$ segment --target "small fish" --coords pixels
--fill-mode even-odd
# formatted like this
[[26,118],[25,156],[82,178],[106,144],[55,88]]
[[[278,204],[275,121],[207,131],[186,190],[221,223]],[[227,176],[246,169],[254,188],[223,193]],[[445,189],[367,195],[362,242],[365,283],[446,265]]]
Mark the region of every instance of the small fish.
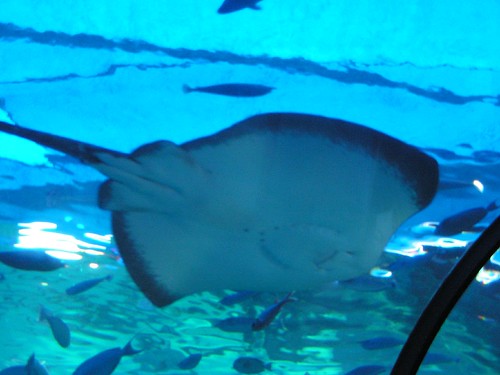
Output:
[[0,262],[1,262],[11,267],[24,270],[37,271],[50,271],[66,266],[63,262],[57,258],[51,256],[43,251],[27,250],[18,250],[16,251],[10,251],[0,252]]
[[369,275],[363,275],[356,278],[347,280],[339,281],[339,285],[349,288],[349,289],[361,292],[376,292],[384,290],[389,289],[395,288],[396,284],[393,278],[387,277],[376,277]]
[[268,326],[274,319],[280,311],[285,304],[289,302],[295,301],[297,299],[291,298],[293,291],[280,301],[272,305],[265,310],[256,318],[252,324],[252,330],[256,331],[261,330]]
[[226,332],[248,332],[252,331],[252,325],[255,321],[255,318],[243,317],[230,317],[213,323],[214,326]]
[[377,337],[365,340],[359,342],[364,349],[369,350],[375,350],[388,348],[404,344],[404,341],[394,337],[386,336],[380,336],[382,337]]
[[12,366],[4,369],[0,371],[0,375],[49,375],[48,371],[45,368],[40,362],[36,359],[33,353],[28,360],[26,365],[22,365]]
[[35,358],[35,354],[32,354],[28,360],[26,367],[25,365],[25,370],[27,375],[49,375],[49,373],[45,367]]
[[43,306],[41,306],[39,319],[40,321],[47,320],[48,323],[54,337],[61,347],[66,348],[70,345],[71,337],[70,331],[67,325],[59,318],[55,316],[48,310]]
[[244,374],[255,374],[260,373],[266,370],[272,370],[272,363],[265,363],[259,359],[252,357],[241,357],[236,359],[233,364],[233,368],[237,371]]
[[115,370],[123,356],[131,356],[142,351],[134,349],[131,344],[132,340],[131,340],[122,348],[114,348],[106,350],[84,361],[73,373],[73,375],[109,375]]
[[198,365],[202,358],[202,354],[198,353],[194,354],[192,354],[187,357],[178,363],[177,366],[181,369],[185,370],[189,370],[194,368]]
[[84,292],[93,287],[106,280],[108,281],[112,280],[113,275],[109,275],[104,277],[87,280],[76,284],[66,289],[66,294],[71,295],[75,295]]
[[235,12],[243,9],[248,8],[256,10],[262,9],[256,4],[262,0],[225,0],[218,10],[217,13],[221,14],[225,14]]
[[219,303],[224,305],[229,306],[239,303],[259,293],[252,291],[240,291],[226,296],[222,298],[219,302]]
[[275,88],[267,86],[255,84],[250,84],[232,83],[230,84],[224,84],[201,87],[192,88],[187,85],[182,86],[185,93],[196,92],[201,92],[214,94],[221,95],[239,97],[253,97],[262,96],[268,94]]
[[365,366],[360,366],[346,373],[345,375],[374,375],[379,374],[385,371],[386,367],[385,366],[377,365],[363,365]]
[[489,212],[497,209],[500,207],[495,200],[486,207],[478,207],[466,210],[446,218],[439,223],[435,230],[435,234],[443,236],[451,236],[466,231],[473,230],[475,225],[485,217]]

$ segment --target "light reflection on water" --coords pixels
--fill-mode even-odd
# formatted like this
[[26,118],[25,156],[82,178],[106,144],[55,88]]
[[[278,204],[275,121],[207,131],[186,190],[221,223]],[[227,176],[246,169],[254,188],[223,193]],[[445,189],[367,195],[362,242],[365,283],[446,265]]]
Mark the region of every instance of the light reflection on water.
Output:
[[[82,256],[76,253],[84,253],[88,255],[100,256],[105,255],[106,246],[77,239],[75,236],[56,231],[58,227],[57,223],[43,222],[34,222],[30,223],[19,223],[19,231],[18,242],[13,246],[20,249],[42,249],[48,254],[54,257],[65,260],[81,260]],[[85,237],[102,243],[111,244],[112,235],[102,235],[90,233],[84,233]]]

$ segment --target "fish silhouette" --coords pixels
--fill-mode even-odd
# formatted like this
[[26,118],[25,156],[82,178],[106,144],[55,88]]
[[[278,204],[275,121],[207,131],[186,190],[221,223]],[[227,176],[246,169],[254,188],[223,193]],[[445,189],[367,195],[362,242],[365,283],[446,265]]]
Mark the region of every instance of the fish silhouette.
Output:
[[88,359],[81,363],[73,373],[73,375],[108,375],[114,372],[121,360],[125,356],[131,356],[141,352],[141,350],[137,350],[132,347],[132,339],[122,348],[114,348],[103,351]]
[[243,9],[248,8],[256,10],[262,9],[256,4],[262,0],[225,0],[219,8],[217,12],[220,14],[225,14],[235,12]]
[[86,280],[76,284],[66,289],[66,294],[70,295],[74,295],[82,293],[94,287],[102,282],[106,280],[108,281],[112,280],[112,275],[108,275],[103,277]]
[[482,220],[489,212],[497,209],[500,207],[497,201],[493,201],[486,207],[477,207],[465,210],[450,216],[441,221],[435,229],[435,234],[443,236],[450,236],[458,234],[464,231],[472,230],[476,224]]
[[271,92],[274,88],[269,86],[254,84],[245,84],[234,83],[230,84],[224,84],[200,87],[191,87],[187,85],[183,85],[183,91],[186,93],[197,92],[201,92],[220,95],[239,97],[253,97],[262,96],[267,94]]
[[61,347],[66,348],[70,346],[71,336],[69,328],[63,320],[55,316],[48,310],[43,306],[41,306],[40,311],[39,320],[42,321],[47,320],[53,336]]

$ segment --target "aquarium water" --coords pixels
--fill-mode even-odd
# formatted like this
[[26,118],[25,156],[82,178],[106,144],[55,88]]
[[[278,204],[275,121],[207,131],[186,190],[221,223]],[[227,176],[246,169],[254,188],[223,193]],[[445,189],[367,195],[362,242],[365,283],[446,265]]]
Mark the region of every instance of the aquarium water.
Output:
[[[450,1],[204,0],[162,1],[126,0],[3,0],[0,4],[0,118],[2,122],[128,154],[143,145],[163,139],[179,145],[203,139],[253,116],[275,113],[302,114],[337,119],[364,126],[408,144],[437,162],[439,174],[436,194],[430,203],[397,225],[376,261],[362,274],[302,290],[260,290],[259,264],[251,257],[241,260],[255,267],[255,288],[204,290],[199,274],[212,267],[218,251],[203,260],[182,258],[183,275],[199,288],[159,307],[145,293],[139,276],[149,277],[156,264],[139,264],[140,276],[129,266],[135,257],[122,255],[116,240],[123,228],[112,228],[109,211],[98,208],[98,192],[106,176],[88,163],[38,143],[0,131],[0,254],[9,252],[14,258],[0,262],[0,374],[4,373],[97,374],[117,374],[224,374],[257,373],[283,375],[389,374],[403,345],[424,308],[459,258],[500,213],[500,3],[496,0],[454,2]],[[477,275],[440,330],[420,368],[418,374],[500,374],[500,255],[498,251]],[[337,182],[322,178],[327,163],[317,162],[297,181],[303,194],[291,195],[290,205],[300,202],[326,203],[346,216],[344,200],[314,196],[314,191],[336,194]],[[276,256],[301,264],[297,248],[315,248],[300,233],[324,229],[299,226],[284,230],[285,234],[261,234],[261,242],[291,243],[291,249],[279,248]],[[235,148],[230,155],[245,155],[250,165],[258,165],[247,186],[260,186],[270,179],[265,154],[251,148]],[[342,246],[356,246],[369,255],[378,230],[363,238],[366,222],[348,223],[353,233]],[[16,261],[28,251],[49,256],[48,270],[39,270],[47,258],[38,258],[24,270]],[[345,156],[353,173],[371,175],[364,153],[356,162]],[[243,181],[241,197],[249,197],[244,173],[237,170],[224,181]],[[309,131],[301,128],[287,153],[301,152],[303,134]],[[112,193],[107,204],[133,205],[124,193],[118,197]],[[285,195],[294,167],[289,165],[280,186]],[[229,267],[220,269],[221,281],[237,278]],[[193,215],[206,209],[193,198],[188,209]],[[219,211],[229,217],[224,226],[236,225],[223,203]],[[230,143],[234,138],[215,138],[214,148]],[[427,185],[425,170],[410,172]],[[153,167],[169,169],[160,157]],[[357,186],[355,191],[372,191],[370,186]],[[350,196],[354,206],[365,197]],[[188,187],[198,183],[187,178],[182,182]],[[187,231],[185,238],[193,239],[198,232]],[[171,215],[173,226],[183,221]],[[317,240],[338,234],[332,230]],[[153,221],[139,227],[147,232]],[[267,201],[271,207],[280,194]],[[224,241],[217,242],[223,255]]]

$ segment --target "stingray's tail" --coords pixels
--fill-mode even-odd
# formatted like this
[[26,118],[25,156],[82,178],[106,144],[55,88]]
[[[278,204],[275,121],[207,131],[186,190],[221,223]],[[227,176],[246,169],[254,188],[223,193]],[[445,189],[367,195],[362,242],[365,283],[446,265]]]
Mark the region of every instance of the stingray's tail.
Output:
[[96,146],[86,143],[73,140],[63,137],[43,132],[30,129],[0,121],[0,131],[27,139],[35,142],[41,145],[54,149],[72,156],[87,164],[97,164],[101,163],[101,159],[96,155],[101,154],[107,154],[117,157],[126,155],[119,152]]

